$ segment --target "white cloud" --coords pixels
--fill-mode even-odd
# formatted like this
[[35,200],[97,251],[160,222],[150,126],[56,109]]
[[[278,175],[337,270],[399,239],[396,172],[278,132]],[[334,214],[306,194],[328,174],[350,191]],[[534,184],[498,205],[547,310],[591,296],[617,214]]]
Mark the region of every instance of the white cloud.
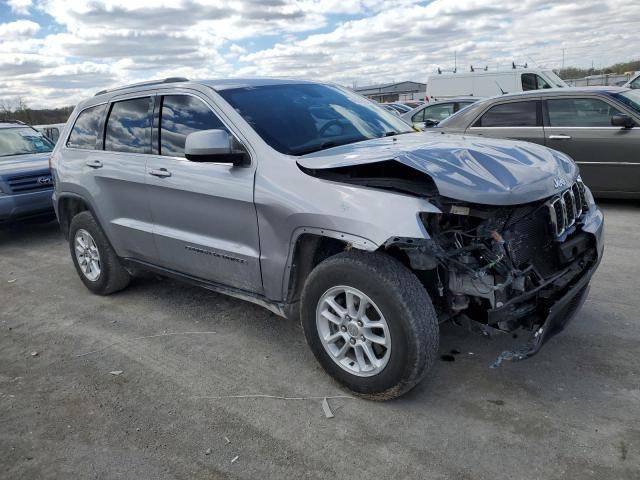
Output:
[[504,0],[499,5],[493,0],[435,0],[429,3],[410,0],[101,0],[41,0],[33,6],[29,0],[9,0],[15,12],[37,8],[55,20],[53,26],[22,20],[0,24],[0,84],[9,86],[0,95],[15,91],[26,92],[30,106],[76,101],[106,86],[166,76],[205,78],[248,75],[290,76],[332,80],[349,85],[404,80],[424,81],[438,67],[453,68],[455,51],[459,69],[473,66],[506,67],[513,61],[549,67],[560,67],[564,47],[566,65],[589,66],[593,60],[597,66],[634,59],[640,13],[640,3],[611,0]]
[[0,38],[2,39],[3,43],[12,40],[23,38],[29,38],[40,30],[40,24],[27,20],[19,20],[12,22],[0,24]]
[[8,0],[8,4],[13,12],[17,14],[24,15],[29,15],[29,11],[32,6],[32,0]]

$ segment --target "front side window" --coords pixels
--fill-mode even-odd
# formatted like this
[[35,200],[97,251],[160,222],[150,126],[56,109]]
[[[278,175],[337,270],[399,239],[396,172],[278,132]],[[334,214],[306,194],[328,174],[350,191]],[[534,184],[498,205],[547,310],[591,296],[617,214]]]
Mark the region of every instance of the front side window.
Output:
[[30,127],[12,127],[0,129],[0,161],[2,161],[2,157],[7,157],[15,155],[23,155],[30,154],[51,152],[53,148],[53,144],[40,132]]
[[551,87],[542,77],[536,74],[532,73],[526,73],[521,75],[522,86],[522,90],[524,91],[542,89],[547,89]]
[[487,111],[474,125],[474,127],[534,127],[538,126],[537,115],[537,101],[528,101],[526,102],[513,102],[494,106]]
[[311,83],[289,83],[285,84],[254,86],[224,89],[217,91],[271,147],[284,154],[301,155],[337,146],[375,138],[413,132],[412,128],[401,119],[361,96],[336,86]]
[[421,109],[421,110],[412,116],[412,122],[416,123],[420,122],[424,122],[425,114],[425,109]]
[[102,116],[107,105],[103,104],[88,108],[82,111],[77,118],[67,142],[67,147],[96,150],[96,143],[102,136],[100,133]]
[[553,99],[547,100],[547,106],[549,121],[549,126],[554,127],[611,127],[611,116],[620,112],[614,107],[602,100],[590,98],[569,98],[567,99]]
[[151,149],[151,121],[153,102],[152,97],[145,97],[120,101],[113,104],[107,123],[105,138],[105,150],[130,153],[150,153]]
[[640,89],[640,76],[639,76],[633,80],[629,85],[630,88],[633,89]]
[[186,95],[168,95],[163,97],[160,121],[160,155],[184,157],[184,149],[187,135],[198,130],[221,129],[227,130],[221,121],[203,101],[194,97]]

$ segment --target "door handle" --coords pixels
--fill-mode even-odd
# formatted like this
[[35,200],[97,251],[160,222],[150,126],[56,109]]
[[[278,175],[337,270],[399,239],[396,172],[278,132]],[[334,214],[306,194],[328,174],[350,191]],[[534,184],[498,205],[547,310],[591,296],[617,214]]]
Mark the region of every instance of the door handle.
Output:
[[571,136],[564,134],[559,134],[555,135],[551,135],[547,138],[554,140],[558,140],[571,139]]
[[102,162],[98,160],[94,160],[86,162],[86,165],[90,167],[95,169],[100,168],[104,167],[103,166]]
[[164,168],[162,168],[158,169],[150,170],[149,174],[157,177],[164,178],[172,176],[171,172]]

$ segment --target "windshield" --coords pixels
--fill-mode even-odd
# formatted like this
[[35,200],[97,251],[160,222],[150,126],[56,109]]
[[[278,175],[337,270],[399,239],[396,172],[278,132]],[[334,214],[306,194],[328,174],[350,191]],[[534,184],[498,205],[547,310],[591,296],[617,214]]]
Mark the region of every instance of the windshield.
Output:
[[284,154],[301,155],[332,147],[380,137],[412,132],[412,128],[402,120],[361,96],[336,86],[317,84],[281,84],[252,87],[234,88],[218,92],[232,106],[272,148]]
[[5,157],[15,155],[19,155],[51,152],[53,148],[53,144],[39,132],[29,127],[0,128],[0,157]]
[[619,93],[613,94],[613,97],[620,101],[635,111],[635,112],[640,113],[640,90],[630,90]]

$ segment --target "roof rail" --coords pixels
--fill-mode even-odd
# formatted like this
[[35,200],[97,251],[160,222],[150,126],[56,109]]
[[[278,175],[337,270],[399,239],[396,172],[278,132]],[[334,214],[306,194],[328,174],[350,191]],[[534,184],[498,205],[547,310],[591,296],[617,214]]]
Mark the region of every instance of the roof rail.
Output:
[[148,86],[160,84],[169,83],[183,82],[190,81],[186,78],[180,77],[171,77],[160,80],[156,80],[131,84],[111,89],[107,89],[99,91],[94,95],[97,96],[114,91],[118,91],[134,87]]

